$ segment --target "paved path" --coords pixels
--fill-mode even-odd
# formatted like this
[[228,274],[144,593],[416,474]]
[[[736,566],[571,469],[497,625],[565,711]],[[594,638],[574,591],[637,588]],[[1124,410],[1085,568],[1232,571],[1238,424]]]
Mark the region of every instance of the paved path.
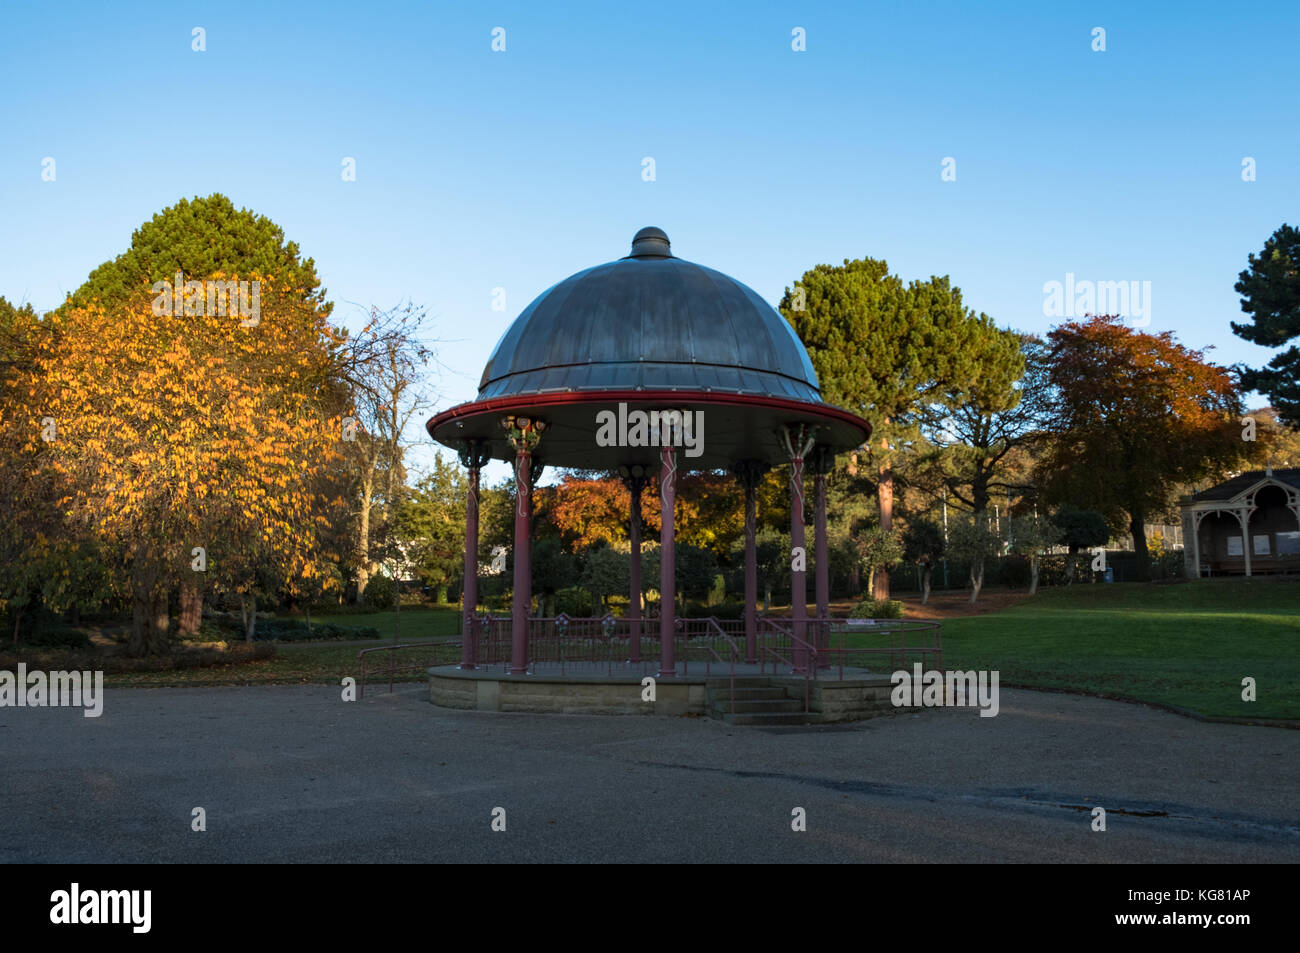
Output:
[[[78,709],[0,709],[0,860],[85,862],[444,861],[1300,862],[1300,731],[1202,723],[1145,707],[1077,696],[1004,689],[997,718],[979,718],[975,709],[947,709],[884,717],[847,727],[752,729],[696,718],[570,716],[457,712],[431,707],[418,685],[348,704],[326,686],[107,690],[103,717],[85,719]],[[1109,810],[1105,833],[1089,829],[1094,805]],[[190,832],[191,810],[206,808],[207,832]],[[790,830],[794,807],[807,810],[807,832]],[[506,808],[506,832],[490,830],[494,807]]]

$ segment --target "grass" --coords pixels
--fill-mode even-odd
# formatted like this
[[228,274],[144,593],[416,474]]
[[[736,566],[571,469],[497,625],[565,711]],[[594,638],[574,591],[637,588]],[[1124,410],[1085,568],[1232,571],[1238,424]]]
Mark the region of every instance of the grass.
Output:
[[[312,622],[329,623],[345,627],[372,627],[380,630],[381,638],[347,643],[277,643],[274,657],[262,660],[198,668],[157,671],[105,673],[105,685],[121,687],[152,687],[237,685],[274,685],[316,683],[339,684],[344,676],[360,676],[359,650],[391,643],[395,636],[401,643],[430,640],[460,635],[460,612],[456,606],[405,607],[399,612],[393,611],[359,614],[313,615]],[[428,660],[428,664],[456,661],[460,650],[443,648],[431,660],[429,651],[407,650],[398,652],[397,665],[411,665]],[[407,682],[424,678],[421,668],[398,673],[394,679]],[[387,653],[372,653],[367,668],[387,666]]]
[[[1002,684],[1075,690],[1160,703],[1213,717],[1268,719],[1300,719],[1300,582],[1229,578],[1159,586],[1143,584],[1080,585],[1044,590],[1031,599],[999,613],[943,621],[944,664],[947,669],[998,670]],[[1255,678],[1257,701],[1242,701],[1242,679]]]
[[[1196,581],[1170,585],[1119,584],[1055,587],[1002,612],[944,620],[943,626],[944,664],[949,669],[998,670],[1002,685],[1065,689],[1163,704],[1211,717],[1300,721],[1300,582],[1233,579]],[[321,622],[378,628],[384,638],[355,643],[279,644],[272,658],[236,664],[177,670],[106,674],[106,684],[119,686],[338,684],[344,676],[360,676],[359,649],[393,641],[423,641],[456,636],[461,626],[457,607],[447,606],[379,613],[318,617]],[[455,661],[458,650],[445,647],[432,656],[428,649],[400,651],[397,664],[413,666],[394,677],[401,682],[422,679],[422,663]],[[368,668],[386,683],[387,653],[373,653]],[[1241,681],[1248,676],[1256,680],[1257,701],[1243,702]],[[846,635],[846,646],[862,639]]]
[[403,642],[413,639],[427,639],[460,635],[460,609],[454,605],[449,606],[407,607],[400,610],[360,614],[322,615],[313,614],[312,623],[332,624],[344,627],[372,627],[378,629],[382,640],[391,640],[396,637]]

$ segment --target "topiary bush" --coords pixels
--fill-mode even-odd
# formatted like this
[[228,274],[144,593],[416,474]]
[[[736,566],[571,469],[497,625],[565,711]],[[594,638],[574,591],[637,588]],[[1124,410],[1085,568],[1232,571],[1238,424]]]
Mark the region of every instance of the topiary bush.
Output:
[[380,610],[387,610],[395,607],[397,599],[397,587],[395,581],[386,576],[377,575],[369,580],[364,592],[364,602]]

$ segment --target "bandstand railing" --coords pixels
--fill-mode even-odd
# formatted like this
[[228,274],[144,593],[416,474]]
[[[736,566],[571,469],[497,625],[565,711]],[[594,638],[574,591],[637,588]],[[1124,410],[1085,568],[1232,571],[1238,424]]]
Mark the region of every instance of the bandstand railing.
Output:
[[[824,617],[804,619],[805,637],[794,635],[794,618],[763,615],[758,617],[757,664],[759,675],[804,675],[806,711],[810,704],[810,684],[816,680],[845,680],[886,664],[890,673],[919,660],[926,668],[942,669],[941,624],[932,621],[879,619],[841,620]],[[657,674],[661,655],[659,620],[652,617],[636,620],[608,615],[601,617],[559,617],[530,617],[527,673]],[[709,676],[723,667],[731,681],[733,711],[736,667],[744,662],[745,620],[678,617],[673,624],[675,671],[684,676],[700,673]],[[510,669],[512,650],[512,619],[508,616],[478,616],[470,637],[473,641],[469,655],[476,667]],[[633,625],[639,629],[639,638],[633,639]]]

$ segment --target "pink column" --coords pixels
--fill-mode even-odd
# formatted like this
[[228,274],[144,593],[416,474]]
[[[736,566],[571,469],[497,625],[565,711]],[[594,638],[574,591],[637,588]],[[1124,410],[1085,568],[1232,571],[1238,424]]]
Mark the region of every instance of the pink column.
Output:
[[531,455],[529,450],[517,450],[516,464],[517,500],[514,533],[514,563],[512,619],[512,657],[510,674],[527,674],[529,633],[528,629],[531,605],[531,568],[530,545],[531,493],[530,471],[531,467]]
[[754,664],[757,660],[757,622],[756,617],[757,585],[756,538],[756,492],[758,484],[767,469],[767,465],[755,460],[743,460],[734,465],[732,471],[744,489],[745,501],[745,542],[744,561],[746,662]]
[[516,480],[516,498],[514,540],[514,585],[512,611],[512,655],[509,673],[513,675],[527,675],[531,599],[530,524],[531,520],[532,454],[540,439],[546,423],[523,417],[507,417],[502,421],[512,445],[516,450],[515,472]]
[[630,492],[629,535],[630,540],[629,589],[630,602],[628,614],[630,631],[630,661],[635,664],[641,662],[640,647],[642,613],[641,608],[642,587],[641,582],[641,543],[642,521],[641,498],[646,481],[642,467],[638,466],[633,468],[622,468],[626,473],[623,480]]
[[468,468],[469,476],[467,497],[465,558],[464,563],[464,583],[462,597],[464,615],[462,625],[462,657],[460,669],[475,669],[477,659],[477,575],[479,515],[478,508],[480,469],[488,460],[486,448],[482,441],[469,441],[460,453],[461,462]]
[[826,478],[823,456],[819,454],[816,464],[815,487],[815,588],[817,607],[816,638],[814,644],[819,651],[818,662],[820,667],[827,667],[829,663],[829,653],[825,651],[829,646],[829,575],[826,504]]
[[793,647],[794,669],[795,673],[805,673],[808,669],[806,610],[806,569],[800,567],[806,564],[806,545],[804,521],[803,480],[804,461],[800,455],[791,458],[791,532],[792,554],[792,631],[797,641]]
[[802,674],[809,670],[808,635],[806,621],[806,540],[804,522],[804,491],[803,482],[804,458],[811,448],[813,428],[805,424],[791,424],[784,428],[783,435],[791,463],[791,524],[792,631],[795,638],[793,649],[793,668],[795,673]]
[[661,537],[660,622],[661,662],[658,677],[675,677],[675,533],[674,516],[676,476],[677,466],[674,447],[665,446],[661,448],[661,471],[660,480],[661,502]]

